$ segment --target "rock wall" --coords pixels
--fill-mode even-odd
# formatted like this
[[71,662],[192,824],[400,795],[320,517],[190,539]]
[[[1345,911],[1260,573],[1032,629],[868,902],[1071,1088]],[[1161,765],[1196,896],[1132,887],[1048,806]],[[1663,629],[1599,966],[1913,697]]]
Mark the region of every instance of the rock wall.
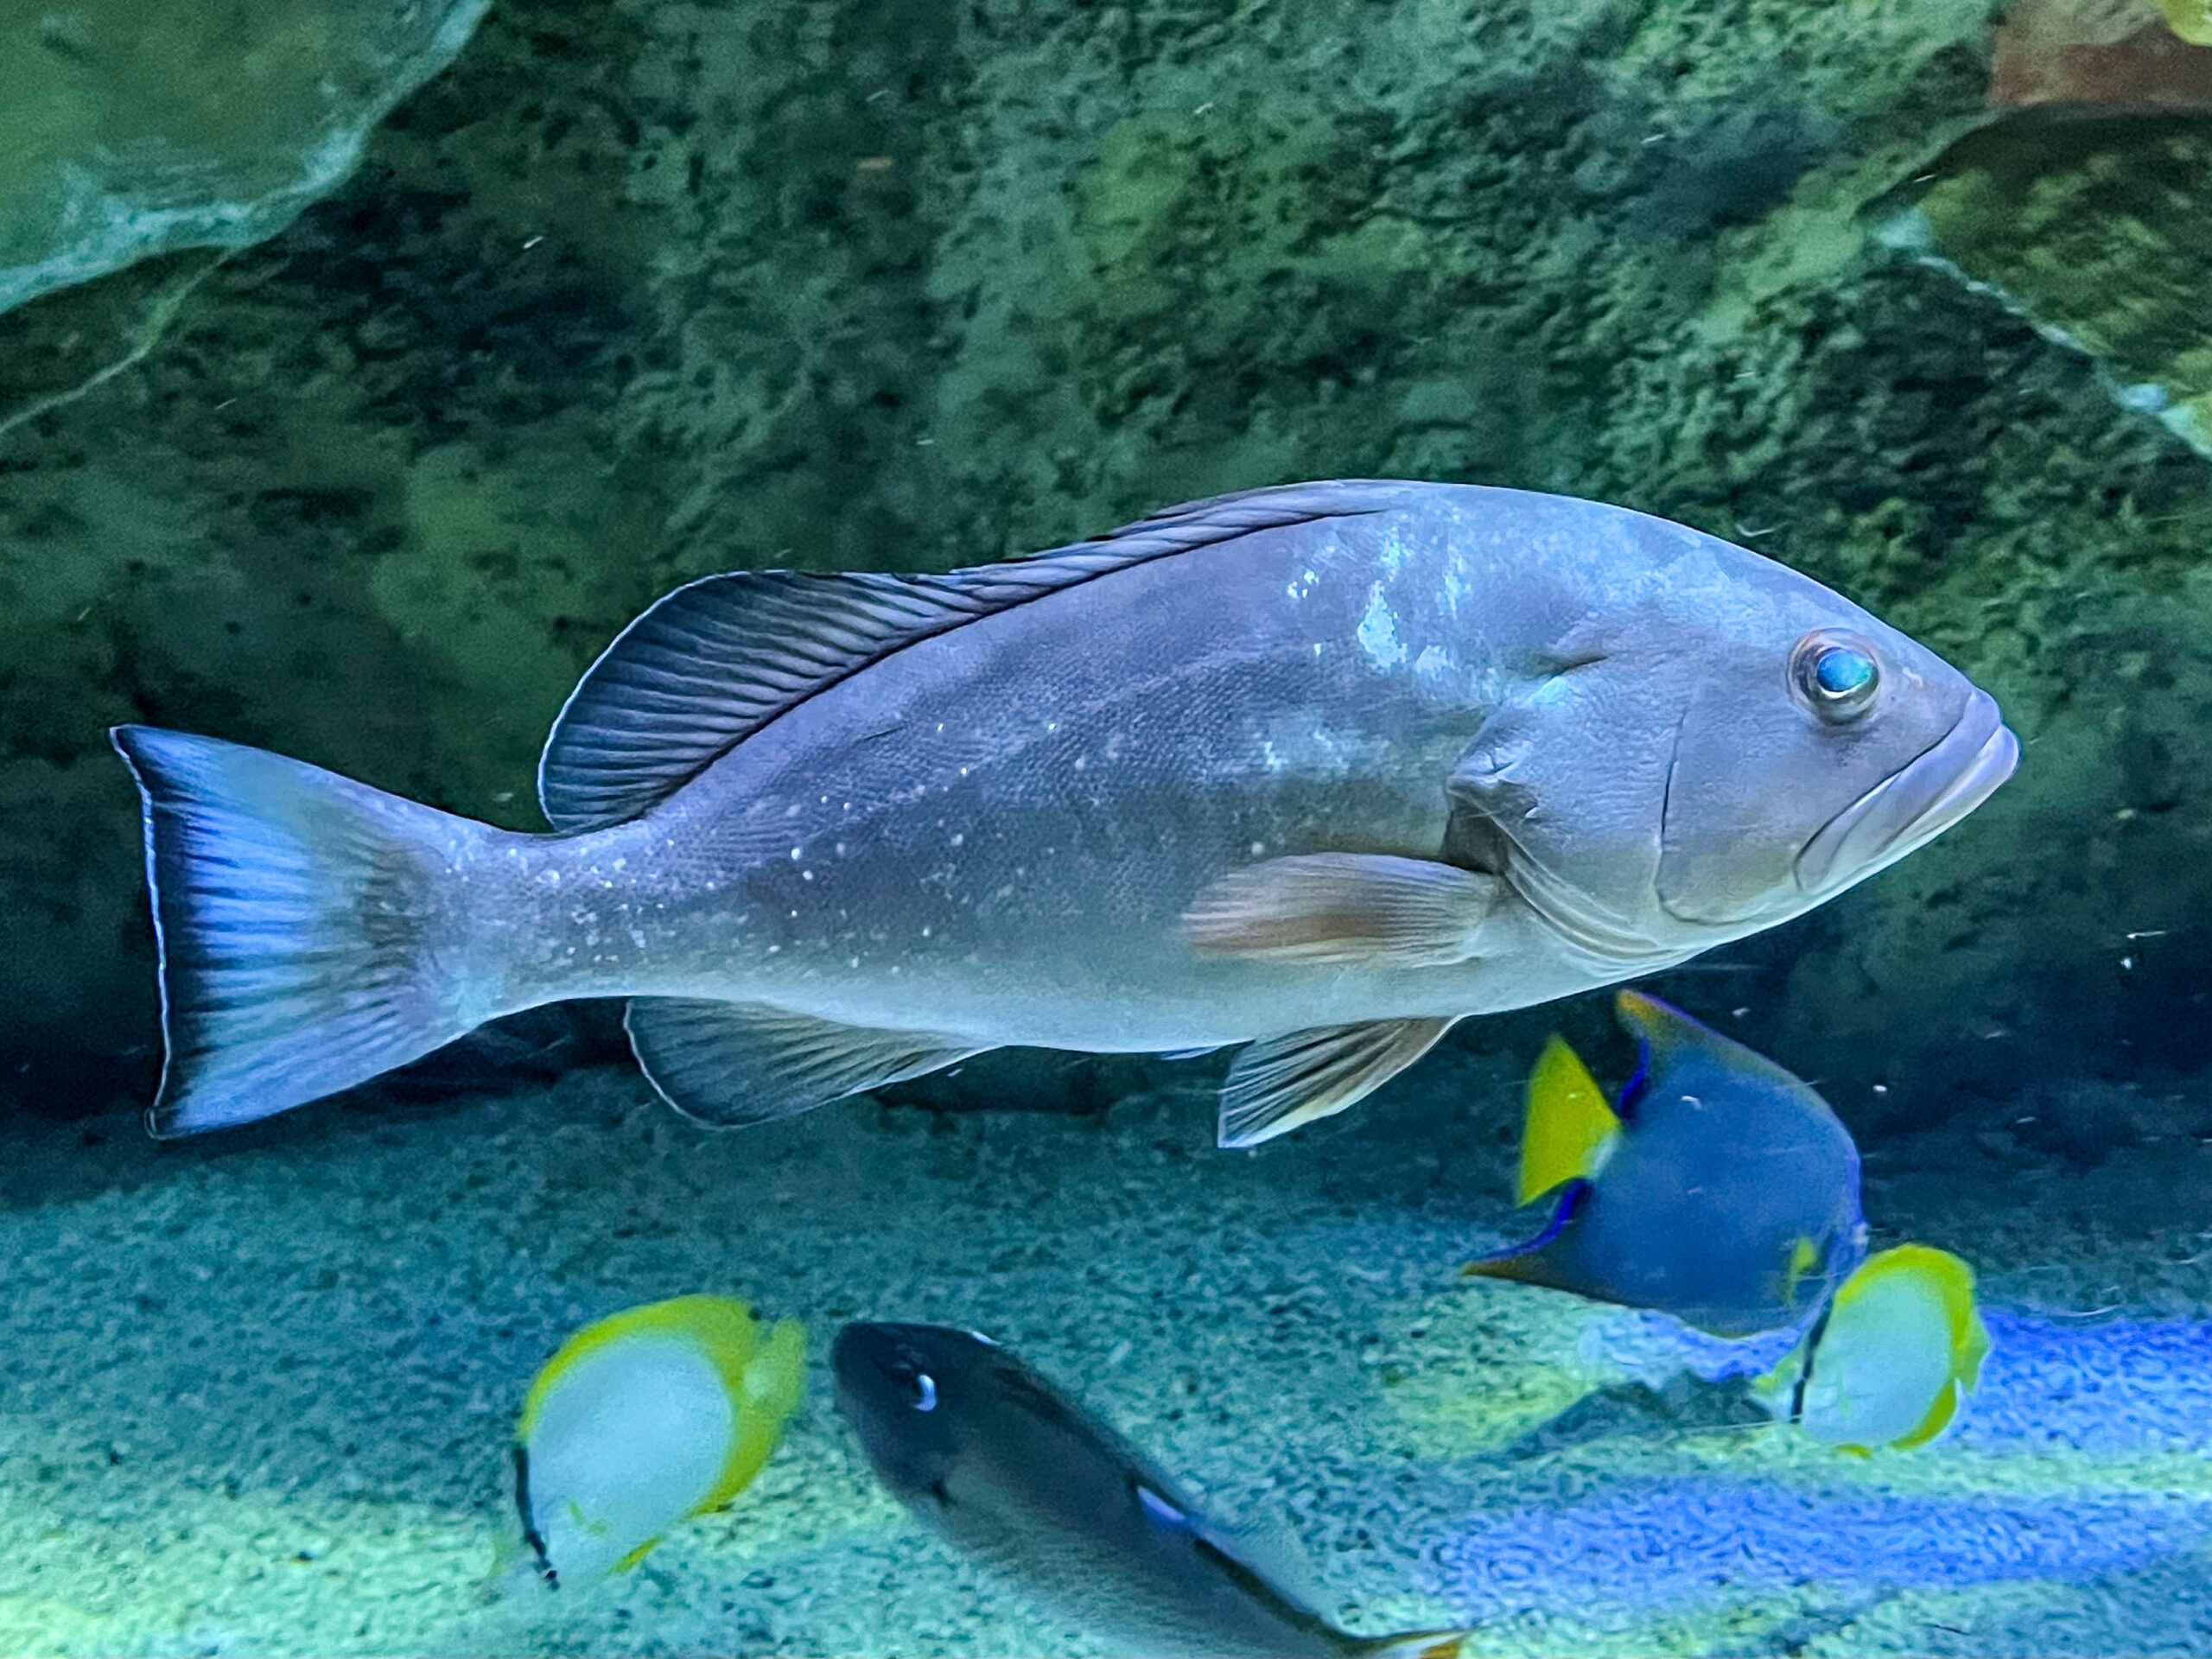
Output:
[[[1961,830],[1807,920],[1695,965],[1662,988],[1817,1077],[1865,1135],[1952,1120],[2095,1156],[2096,1137],[2011,1124],[2097,1122],[2137,1135],[2212,1132],[2212,463],[2122,402],[2079,340],[1876,232],[1983,120],[1992,19],[1963,0],[1865,0],[1843,14],[1787,0],[1036,5],[1013,0],[828,0],[785,5],[512,0],[374,136],[354,180],[274,239],[206,270],[152,269],[27,306],[1,325],[0,669],[0,1090],[29,1110],[99,1110],[150,1084],[154,1003],[130,788],[100,729],[141,718],[267,744],[457,810],[527,827],[536,747],[573,677],[636,608],[682,578],[732,566],[938,568],[1045,545],[1188,497],[1299,477],[1381,474],[1493,481],[1604,498],[1686,520],[1801,566],[1945,651],[2000,696],[2027,747],[2019,778]],[[1465,1042],[1524,1044],[1568,1011],[1478,1024]],[[1956,190],[1926,210],[1955,228],[1987,197]]]

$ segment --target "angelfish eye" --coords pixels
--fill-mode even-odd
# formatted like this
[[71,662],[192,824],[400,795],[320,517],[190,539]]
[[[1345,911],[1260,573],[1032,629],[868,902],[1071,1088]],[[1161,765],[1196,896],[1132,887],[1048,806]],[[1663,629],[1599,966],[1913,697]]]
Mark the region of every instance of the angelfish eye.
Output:
[[1871,706],[1879,685],[1879,668],[1870,645],[1846,632],[1823,630],[1805,636],[1793,652],[1791,669],[1792,686],[1801,699],[1823,719],[1840,723],[1857,718]]

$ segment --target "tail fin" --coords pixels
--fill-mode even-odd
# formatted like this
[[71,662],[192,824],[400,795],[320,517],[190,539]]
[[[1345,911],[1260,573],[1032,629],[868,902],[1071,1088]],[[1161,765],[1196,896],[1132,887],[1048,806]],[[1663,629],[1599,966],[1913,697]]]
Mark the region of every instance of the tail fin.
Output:
[[460,855],[492,830],[266,751],[146,727],[124,726],[110,734],[141,790],[148,874],[160,955],[166,1066],[148,1128],[163,1139],[254,1121],[358,1084],[452,1041],[499,1010],[464,1007],[471,999],[451,960],[458,919],[454,867]]

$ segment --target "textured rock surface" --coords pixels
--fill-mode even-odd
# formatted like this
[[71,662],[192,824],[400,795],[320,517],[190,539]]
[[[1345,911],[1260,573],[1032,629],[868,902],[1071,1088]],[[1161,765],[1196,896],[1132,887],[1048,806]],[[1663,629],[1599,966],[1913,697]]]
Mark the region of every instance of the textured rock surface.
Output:
[[[2012,305],[2056,340],[2088,353],[2123,404],[2156,417],[2198,451],[2212,456],[2212,325],[2208,325],[2206,296],[2212,293],[2212,218],[2203,211],[2208,181],[2212,181],[2212,119],[2104,118],[2056,122],[2005,120],[1963,140],[1944,156],[1920,202],[1884,227],[1892,245],[1939,259]],[[2212,48],[2191,48],[2206,59],[2208,94],[2212,94]]]
[[192,247],[246,247],[274,232],[344,179],[358,160],[367,131],[395,102],[445,65],[467,41],[489,0],[0,0],[0,311],[150,256]]
[[[129,790],[99,728],[135,716],[270,744],[465,811],[526,826],[535,748],[574,675],[639,607],[676,580],[732,565],[935,567],[1039,546],[1185,497],[1298,477],[1375,473],[1492,480],[1605,498],[1685,519],[1797,563],[1940,646],[1998,692],[2028,742],[2021,776],[1965,829],[1804,922],[1700,964],[1664,988],[1823,1079],[1853,1123],[1876,1132],[1947,1117],[2005,1134],[2024,1096],[2128,1085],[2136,1139],[2183,1134],[2212,1051],[2212,469],[2176,436],[2111,401],[2093,365],[1999,301],[1871,238],[1892,191],[1982,119],[1989,24],[1980,3],[1886,0],[1840,14],[1787,1],[1533,4],[1225,7],[1162,0],[1091,9],[851,0],[774,7],[516,0],[376,135],[353,181],[282,234],[200,280],[144,361],[0,435],[0,1088],[35,1110],[105,1107],[151,1081],[152,998]],[[1523,1044],[1535,1015],[1471,1028],[1466,1045]]]

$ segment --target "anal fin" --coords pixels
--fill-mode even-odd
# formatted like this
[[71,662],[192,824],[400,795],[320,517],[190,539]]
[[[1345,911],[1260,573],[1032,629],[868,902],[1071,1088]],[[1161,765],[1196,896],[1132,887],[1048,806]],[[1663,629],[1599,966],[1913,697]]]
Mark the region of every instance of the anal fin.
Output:
[[856,1027],[760,1005],[693,999],[632,998],[624,1020],[635,1056],[651,1084],[681,1113],[710,1127],[737,1127],[792,1116],[843,1096],[926,1074],[984,1051],[971,1042],[937,1033]]
[[1253,1043],[1243,1051],[1231,1069],[1221,1094],[1217,1143],[1224,1148],[1252,1146],[1351,1106],[1425,1054],[1455,1021],[1449,1018],[1420,1018],[1308,1029]]
[[1459,1659],[1474,1631],[1471,1627],[1399,1632],[1383,1636],[1351,1638],[1345,1651],[1363,1659]]

